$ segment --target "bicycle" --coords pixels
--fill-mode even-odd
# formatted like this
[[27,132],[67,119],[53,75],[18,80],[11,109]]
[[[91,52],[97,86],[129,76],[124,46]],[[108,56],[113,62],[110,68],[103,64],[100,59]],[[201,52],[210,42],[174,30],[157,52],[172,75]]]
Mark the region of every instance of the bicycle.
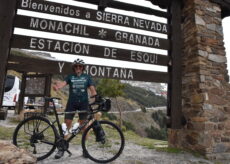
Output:
[[[84,130],[81,141],[81,145],[84,153],[86,153],[87,157],[92,160],[99,163],[107,163],[112,161],[119,157],[122,152],[124,148],[125,142],[124,136],[122,132],[118,126],[113,123],[109,121],[103,120],[99,121],[94,118],[94,114],[101,111],[108,112],[111,106],[111,102],[110,99],[101,98],[101,100],[90,104],[89,107],[87,119],[85,122],[76,129],[72,131],[71,135],[68,139],[64,139],[64,135],[61,124],[59,119],[59,115],[62,115],[68,112],[57,112],[55,104],[53,99],[60,99],[55,97],[46,97],[45,100],[53,103],[53,111],[55,116],[55,120],[51,121],[46,117],[47,114],[45,109],[41,116],[32,116],[25,119],[19,123],[14,132],[13,137],[13,141],[14,145],[27,150],[37,157],[37,161],[42,160],[50,156],[54,152],[56,148],[61,149],[67,152],[71,157],[72,153],[68,150],[70,141],[79,134],[82,129],[90,123],[90,125]],[[78,111],[73,113],[79,113]]]

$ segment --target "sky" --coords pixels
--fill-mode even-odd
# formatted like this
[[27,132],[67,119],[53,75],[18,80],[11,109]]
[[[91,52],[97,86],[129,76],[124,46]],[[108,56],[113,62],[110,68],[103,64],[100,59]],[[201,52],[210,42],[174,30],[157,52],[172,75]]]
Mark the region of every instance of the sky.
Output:
[[[132,50],[141,51],[156,53],[164,55],[168,55],[166,50],[162,50],[132,45],[128,45],[124,44],[105,41],[96,41],[96,43],[94,39],[89,39],[71,36],[65,36],[58,34],[53,34],[49,33],[49,38],[60,40],[65,40],[84,43],[94,44],[106,46],[111,46],[119,48],[123,48]],[[133,63],[122,61],[118,61],[106,59],[102,59],[82,56],[78,56],[83,59],[85,62],[89,64],[103,65],[119,67],[125,66],[127,68],[131,68],[147,70],[151,70],[163,72],[167,72],[167,67],[147,64]],[[18,14],[27,15],[44,18],[51,18],[55,20],[59,20],[63,21],[89,25],[92,25],[92,21],[86,21],[78,19],[74,19],[66,17],[57,16],[46,14],[40,14],[33,12],[18,10]],[[133,16],[160,22],[165,23],[167,22],[167,20],[154,16],[147,16],[144,14],[139,14],[132,12],[118,10],[107,8],[105,11],[118,13],[130,16]],[[129,28],[112,25],[106,25],[106,29],[107,28],[122,30],[140,34],[153,36],[167,39],[166,35],[162,34]],[[228,63],[230,63],[230,56],[228,58],[228,54],[230,55],[230,37],[230,33],[229,29],[230,27],[230,18],[225,18],[223,21],[223,27],[225,38],[225,44],[227,55]],[[21,34],[31,36],[43,37],[47,37],[48,34],[44,32],[37,32],[30,30],[26,30],[17,28],[15,30],[15,34]],[[70,0],[66,0],[61,2],[62,3],[85,7],[87,8],[96,9],[98,8],[94,5],[78,2]],[[142,0],[118,0],[120,1],[127,2],[144,6],[149,6],[156,9],[160,9],[158,7],[154,6],[149,2]],[[68,61],[73,61],[77,57],[74,55],[61,54],[55,53],[50,54],[60,60],[64,59]],[[103,23],[95,23],[94,21],[94,26],[105,27]],[[48,0],[55,2],[60,2],[60,0]],[[228,64],[228,68],[230,69],[230,64]]]
[[227,62],[228,60],[227,64],[228,72],[230,72],[230,36],[229,38],[230,34],[230,29],[229,31],[230,27],[230,17],[228,17],[222,20],[224,21],[222,21],[223,25],[224,39],[226,52]]

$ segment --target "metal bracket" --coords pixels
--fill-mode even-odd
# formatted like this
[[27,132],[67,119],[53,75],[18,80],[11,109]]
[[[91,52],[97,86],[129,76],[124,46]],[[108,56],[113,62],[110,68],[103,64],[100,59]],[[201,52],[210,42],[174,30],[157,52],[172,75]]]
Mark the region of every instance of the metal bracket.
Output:
[[169,7],[170,4],[171,6],[171,0],[146,0],[149,1],[154,5],[157,5],[161,8],[165,9]]
[[100,0],[98,7],[98,10],[103,11],[104,11],[106,7],[107,7],[110,0]]

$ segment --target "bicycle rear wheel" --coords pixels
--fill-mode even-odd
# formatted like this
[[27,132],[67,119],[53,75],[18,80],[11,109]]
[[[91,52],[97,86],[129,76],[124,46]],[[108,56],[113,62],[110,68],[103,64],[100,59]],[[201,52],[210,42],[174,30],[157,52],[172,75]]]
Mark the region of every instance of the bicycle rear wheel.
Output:
[[57,132],[55,127],[51,124],[49,120],[43,117],[37,116],[33,116],[26,119],[19,123],[14,132],[13,137],[13,144],[20,148],[22,148],[33,154],[37,159],[38,161],[46,158],[52,154],[56,147],[55,145],[56,141],[56,136]]
[[83,152],[92,160],[99,163],[105,163],[110,162],[116,159],[122,152],[124,148],[125,140],[122,132],[116,125],[111,122],[107,121],[98,121],[101,126],[103,130],[105,135],[103,140],[99,141],[98,140],[93,129],[93,124],[92,124],[85,130],[83,135],[82,138],[82,144]]

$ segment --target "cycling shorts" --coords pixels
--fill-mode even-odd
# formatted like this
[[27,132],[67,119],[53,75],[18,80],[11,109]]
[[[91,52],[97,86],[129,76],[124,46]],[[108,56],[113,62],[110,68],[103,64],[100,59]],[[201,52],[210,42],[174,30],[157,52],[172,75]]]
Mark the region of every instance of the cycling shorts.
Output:
[[[78,110],[79,111],[88,111],[89,109],[89,105],[88,101],[86,102],[77,102],[79,101],[72,102],[68,101],[65,112],[73,112]],[[65,113],[65,119],[73,120],[73,119],[75,115],[76,114],[69,113]],[[79,115],[79,120],[86,120],[88,114],[86,113],[81,113],[77,114]]]

